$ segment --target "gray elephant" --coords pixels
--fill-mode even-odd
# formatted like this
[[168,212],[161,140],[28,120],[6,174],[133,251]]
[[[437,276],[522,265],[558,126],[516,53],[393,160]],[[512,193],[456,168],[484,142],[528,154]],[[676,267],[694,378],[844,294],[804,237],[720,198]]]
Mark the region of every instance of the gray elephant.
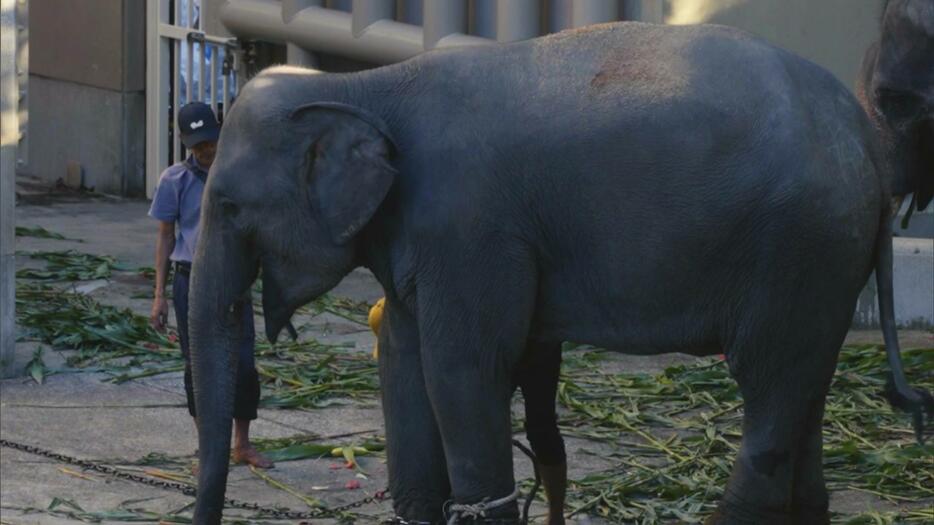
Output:
[[900,197],[912,193],[912,202],[908,210],[923,210],[934,197],[934,0],[891,0],[886,3],[883,14],[881,38],[870,47],[864,57],[857,85],[857,95],[882,137],[885,152],[894,170],[892,193]]
[[274,340],[295,309],[332,288],[354,267],[370,268],[384,289],[389,307],[378,339],[390,485],[397,516],[411,523],[438,523],[447,499],[458,505],[506,499],[479,518],[467,510],[453,512],[450,523],[515,523],[518,515],[510,443],[510,377],[526,350],[570,340],[635,354],[682,352],[701,356],[723,352],[745,400],[742,445],[713,523],[826,523],[828,503],[821,463],[821,423],[827,390],[861,290],[873,268],[877,271],[885,336],[900,398],[915,410],[918,396],[905,385],[892,318],[890,196],[888,171],[872,125],[854,97],[824,69],[738,30],[714,26],[671,27],[619,22],[512,44],[433,51],[396,65],[353,74],[315,74],[288,66],[269,69],[247,83],[225,123],[203,202],[202,229],[193,269],[190,320],[201,460],[195,523],[217,523],[222,513],[227,467],[240,300],[262,268],[264,312],[268,336]]

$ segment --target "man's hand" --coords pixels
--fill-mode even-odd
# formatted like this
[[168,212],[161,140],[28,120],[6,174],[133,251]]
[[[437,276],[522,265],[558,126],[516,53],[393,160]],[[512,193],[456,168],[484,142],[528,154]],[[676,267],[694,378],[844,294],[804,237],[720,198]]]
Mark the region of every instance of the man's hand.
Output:
[[168,313],[168,305],[166,299],[160,294],[154,298],[150,316],[150,324],[156,331],[164,332],[166,328]]
[[168,313],[168,306],[164,295],[170,264],[170,255],[174,249],[175,243],[175,223],[160,221],[156,245],[155,264],[155,274],[154,298],[150,316],[150,324],[156,331],[163,332],[166,328]]

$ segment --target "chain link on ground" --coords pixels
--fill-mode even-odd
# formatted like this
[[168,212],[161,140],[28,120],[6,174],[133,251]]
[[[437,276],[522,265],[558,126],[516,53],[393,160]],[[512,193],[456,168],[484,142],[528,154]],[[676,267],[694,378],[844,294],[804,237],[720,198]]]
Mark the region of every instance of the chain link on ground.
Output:
[[[38,447],[15,442],[0,438],[0,446],[51,459],[117,478],[167,490],[176,491],[188,496],[196,496],[196,488],[187,484],[154,479],[145,476],[122,471],[113,466],[94,461],[77,458]],[[382,502],[388,497],[388,490],[383,490],[357,501],[336,507],[316,509],[311,511],[300,511],[288,510],[230,498],[225,498],[225,505],[229,507],[256,512],[261,514],[265,518],[293,520],[306,520],[333,517],[368,504]]]

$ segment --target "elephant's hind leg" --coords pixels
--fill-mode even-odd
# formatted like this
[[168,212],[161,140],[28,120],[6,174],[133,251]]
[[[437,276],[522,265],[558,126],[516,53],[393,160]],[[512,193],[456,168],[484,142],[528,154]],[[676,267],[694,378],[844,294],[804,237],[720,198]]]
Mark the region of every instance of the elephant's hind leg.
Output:
[[[800,325],[795,329],[788,327],[766,333],[760,333],[752,340],[739,342],[728,349],[731,371],[738,382],[744,399],[743,440],[719,509],[707,523],[726,524],[778,524],[813,525],[827,523],[827,494],[822,473],[821,456],[821,425],[825,400],[845,331]],[[811,326],[834,323],[814,316],[809,321]]]
[[792,487],[792,504],[793,522],[810,525],[822,525],[829,524],[829,497],[825,484],[823,473],[822,450],[822,425],[826,394],[826,388],[824,395],[814,399],[810,407],[807,421],[799,442]]

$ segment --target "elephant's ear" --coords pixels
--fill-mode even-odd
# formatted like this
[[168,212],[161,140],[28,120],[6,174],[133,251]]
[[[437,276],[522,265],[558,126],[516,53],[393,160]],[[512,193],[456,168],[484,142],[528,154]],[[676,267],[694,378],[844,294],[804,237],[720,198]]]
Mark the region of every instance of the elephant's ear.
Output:
[[391,165],[389,160],[395,146],[387,127],[379,117],[360,108],[336,102],[319,102],[300,106],[291,113],[290,119],[310,124],[314,139],[307,153],[306,172],[301,175],[305,183],[311,185],[312,205],[318,207],[333,241],[339,245],[347,243],[372,217],[390,190],[397,172]]

